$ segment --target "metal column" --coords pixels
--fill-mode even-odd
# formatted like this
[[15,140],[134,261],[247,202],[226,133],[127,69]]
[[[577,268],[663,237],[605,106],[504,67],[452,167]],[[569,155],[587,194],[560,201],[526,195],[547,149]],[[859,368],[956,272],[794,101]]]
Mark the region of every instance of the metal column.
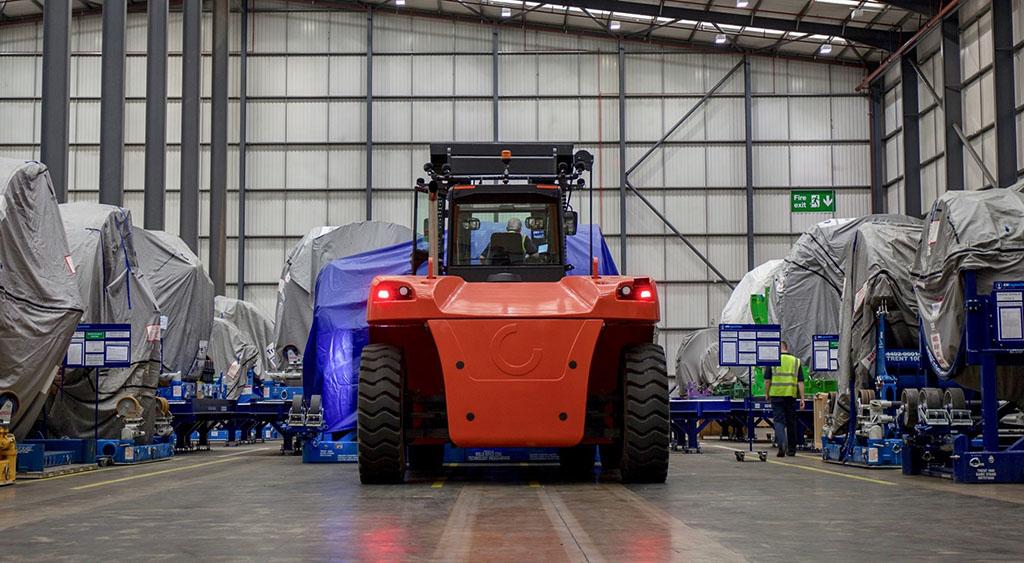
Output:
[[247,173],[247,149],[246,145],[247,131],[247,44],[248,30],[249,0],[243,0],[241,5],[240,38],[240,86],[239,109],[239,131],[238,218],[237,261],[237,299],[245,299],[246,205]]
[[183,0],[182,70],[181,135],[180,160],[180,238],[198,255],[199,253],[199,197],[200,175],[200,102],[202,67],[201,52],[202,0]]
[[878,84],[873,84],[869,90],[869,112],[871,203],[872,213],[886,213],[888,205],[888,201],[885,184],[884,116],[882,87]]
[[964,166],[963,149],[955,129],[962,126],[961,67],[960,61],[961,51],[958,18],[952,17],[943,21],[941,30],[942,36],[943,85],[944,136],[946,184],[947,190],[964,190]]
[[499,38],[499,31],[496,26],[492,31],[492,138],[494,142],[499,141]]
[[1017,148],[1014,73],[1013,17],[1011,0],[992,0],[993,68],[994,72],[995,108],[995,130],[996,138],[998,187],[1007,187],[1017,182]]
[[619,271],[623,274],[627,274],[627,242],[626,185],[626,131],[625,108],[625,56],[624,47],[620,39],[618,43],[618,72],[619,120],[619,140],[620,196],[620,221],[619,230],[620,256]]
[[215,0],[213,10],[213,42],[211,123],[210,206],[210,238],[209,242],[210,272],[217,295],[224,295],[226,283],[226,206],[227,170],[228,74],[229,0]]
[[754,219],[753,159],[752,130],[752,99],[751,66],[749,58],[745,56],[743,61],[744,67],[744,101],[745,123],[745,156],[746,178],[746,233],[747,255],[747,269],[752,270],[756,267],[755,260]]
[[102,6],[102,40],[100,122],[100,154],[99,203],[118,206],[123,206],[124,177],[123,170],[124,136],[125,74],[125,42],[127,2],[123,0],[108,0]]
[[41,160],[49,169],[58,202],[67,202],[68,188],[68,171],[70,92],[70,25],[72,4],[71,0],[50,0],[43,5],[43,57],[41,147]]
[[164,230],[165,224],[166,137],[167,109],[167,36],[168,0],[149,0],[148,5],[146,103],[145,110],[146,122],[144,218],[145,229]]
[[901,60],[901,84],[903,124],[903,146],[904,164],[905,214],[909,216],[920,217],[922,212],[919,118],[918,79],[914,66],[917,51],[912,50],[907,52]]
[[373,7],[367,9],[367,37],[366,60],[366,97],[365,101],[366,109],[366,187],[365,193],[366,219],[372,221],[373,170],[373,50]]

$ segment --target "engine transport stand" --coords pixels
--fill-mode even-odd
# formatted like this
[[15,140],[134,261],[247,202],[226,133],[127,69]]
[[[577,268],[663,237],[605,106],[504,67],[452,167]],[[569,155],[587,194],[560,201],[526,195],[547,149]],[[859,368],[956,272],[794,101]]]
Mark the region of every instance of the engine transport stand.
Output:
[[848,419],[846,435],[837,437],[822,436],[822,458],[824,462],[876,469],[884,468],[893,469],[902,467],[902,456],[904,448],[901,423],[903,407],[898,394],[904,390],[927,385],[927,377],[921,363],[921,349],[887,349],[886,336],[888,332],[887,310],[883,305],[876,313],[875,389],[856,389],[856,381],[852,377],[848,383],[848,396],[855,405]]
[[[286,426],[300,446],[303,463],[354,463],[358,461],[358,448],[354,431],[345,434],[339,439],[331,439],[330,434],[326,432],[320,395],[312,395],[308,405],[304,404],[301,395],[294,395]],[[286,453],[283,448],[281,453]]]
[[172,424],[173,419],[171,415],[168,400],[157,396],[157,415],[155,421],[156,435],[148,438],[142,428],[144,423],[143,410],[140,403],[133,397],[124,397],[118,401],[116,408],[117,416],[123,424],[120,439],[100,439],[96,441],[96,459],[99,466],[114,465],[133,465],[170,459],[174,454],[175,437]]
[[[978,294],[976,272],[963,272],[964,289],[965,325],[961,354],[964,365],[980,367],[981,392],[980,420],[975,421],[960,389],[947,389],[944,401],[936,397],[939,391],[922,390],[916,407],[919,417],[908,431],[903,464],[903,473],[949,476],[957,483],[1024,483],[1024,434],[1020,430],[1000,429],[1000,419],[1013,407],[1007,403],[1000,404],[997,395],[997,367],[1002,366],[1024,366],[1024,282],[995,282],[989,295]],[[928,354],[929,362],[935,360]]]
[[[685,398],[670,398],[670,419],[673,436],[673,449],[687,453],[702,453],[699,438],[700,432],[711,422],[741,424],[746,425],[748,452],[735,452],[738,460],[745,461],[747,453],[753,450],[753,429],[761,422],[772,423],[772,411],[770,401],[751,397],[739,399],[722,396],[717,397]],[[810,447],[804,437],[813,426],[813,404],[807,403],[803,409],[797,411],[798,427],[798,447]],[[763,455],[767,461],[767,451],[758,451],[758,460]]]

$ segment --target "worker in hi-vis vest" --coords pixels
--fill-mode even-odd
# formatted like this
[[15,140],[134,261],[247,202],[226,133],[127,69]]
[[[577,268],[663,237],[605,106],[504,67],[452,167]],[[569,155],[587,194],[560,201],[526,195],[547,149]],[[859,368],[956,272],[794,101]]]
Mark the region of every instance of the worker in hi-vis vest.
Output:
[[790,354],[788,345],[784,340],[781,344],[780,366],[767,367],[764,377],[766,398],[771,401],[776,442],[778,449],[777,457],[784,457],[788,451],[789,456],[795,456],[796,450],[797,430],[796,403],[798,399],[802,410],[804,406],[804,381],[801,363],[798,358]]

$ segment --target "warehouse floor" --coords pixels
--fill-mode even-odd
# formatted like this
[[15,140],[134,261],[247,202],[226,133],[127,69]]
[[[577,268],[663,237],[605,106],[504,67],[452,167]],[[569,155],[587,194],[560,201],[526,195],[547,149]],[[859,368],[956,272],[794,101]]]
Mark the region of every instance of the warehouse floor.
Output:
[[1024,530],[1020,518],[1024,497],[1023,486],[967,486],[930,478],[909,478],[892,471],[868,471],[823,464],[809,454],[777,461],[737,463],[727,443],[711,440],[701,455],[674,453],[667,485],[623,486],[616,483],[561,484],[552,468],[449,467],[442,475],[416,476],[405,486],[360,486],[355,465],[301,465],[299,458],[278,456],[276,444],[224,448],[139,467],[117,468],[0,488],[0,559],[272,559],[465,560],[469,559],[610,561],[619,560],[862,560],[870,558],[934,560],[1021,559],[1024,555]]

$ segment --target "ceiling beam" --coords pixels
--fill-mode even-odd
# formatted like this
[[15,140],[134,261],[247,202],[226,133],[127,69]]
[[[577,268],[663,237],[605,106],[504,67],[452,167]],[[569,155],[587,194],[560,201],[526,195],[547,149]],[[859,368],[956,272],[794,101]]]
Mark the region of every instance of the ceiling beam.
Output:
[[883,0],[881,3],[897,8],[912,12],[914,12],[928,16],[934,15],[938,10],[938,2],[931,0]]
[[898,47],[899,41],[894,33],[880,30],[870,30],[865,28],[760,16],[738,13],[728,13],[673,6],[658,7],[659,5],[617,0],[557,0],[558,4],[578,8],[629,13],[655,17],[690,20],[723,25],[743,26],[842,37],[849,41],[859,43],[891,52]]

